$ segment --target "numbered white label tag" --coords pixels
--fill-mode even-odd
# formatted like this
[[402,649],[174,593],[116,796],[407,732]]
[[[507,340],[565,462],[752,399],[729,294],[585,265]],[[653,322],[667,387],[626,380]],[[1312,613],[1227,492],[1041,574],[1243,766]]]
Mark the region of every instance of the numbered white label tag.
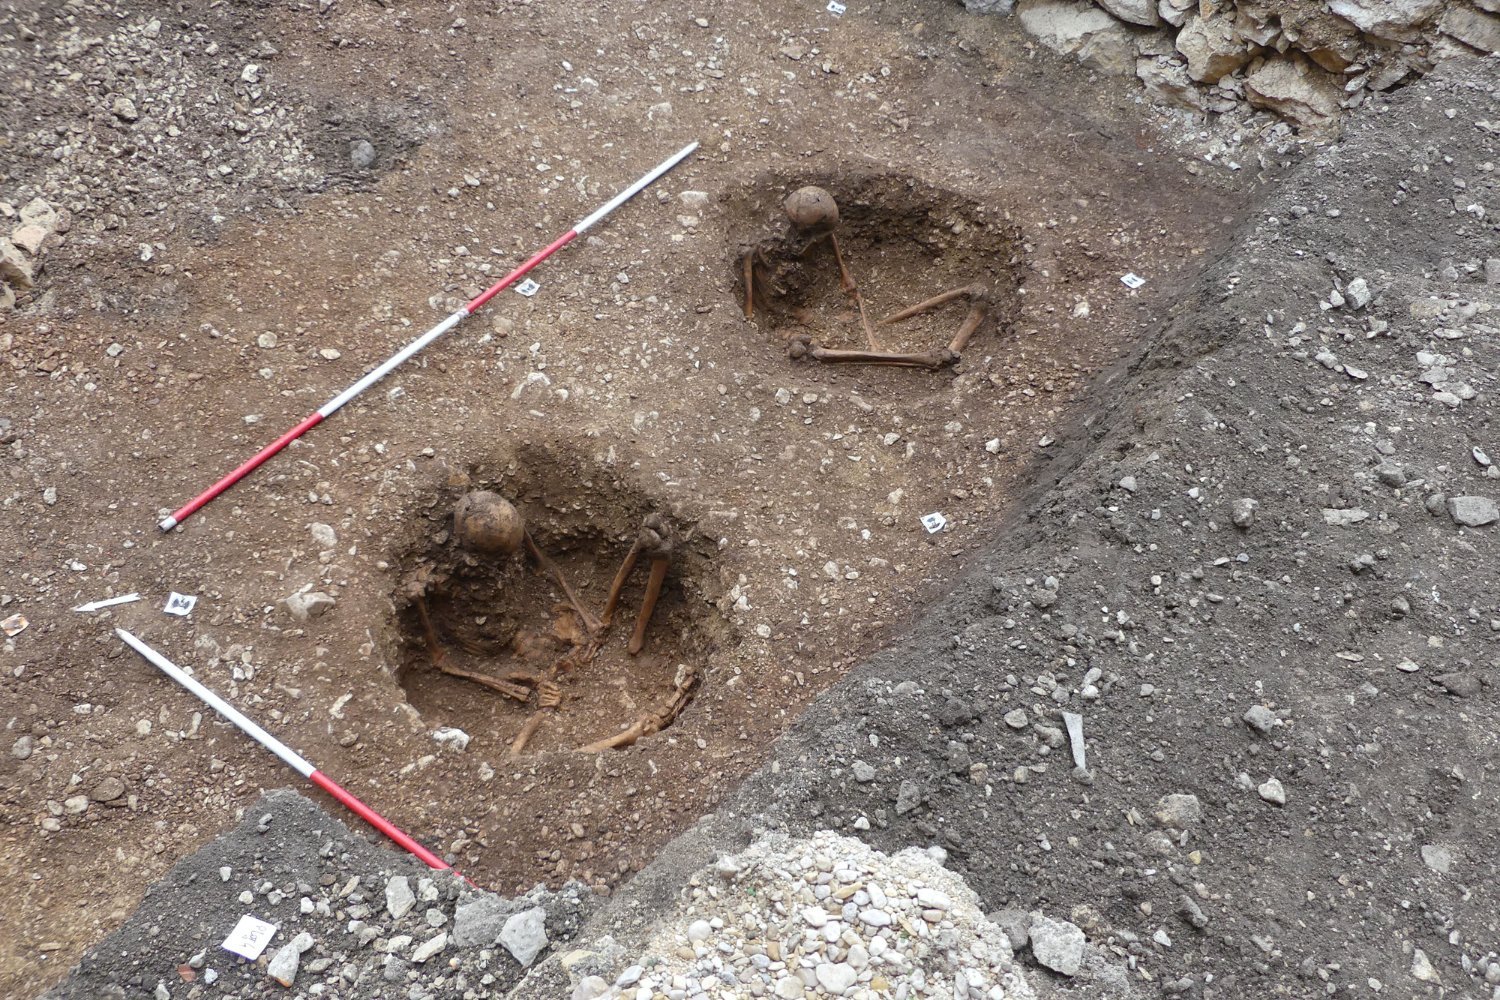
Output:
[[248,914],[243,916],[223,942],[222,947],[242,956],[251,961],[258,959],[277,930],[276,926]]
[[947,519],[941,512],[933,512],[921,517],[921,523],[928,533],[936,533],[942,530],[947,524]]
[[847,5],[836,0],[829,0],[826,10],[834,16],[839,17],[843,16],[847,9]]
[[527,297],[532,297],[539,291],[540,287],[539,283],[529,278],[525,278],[521,283],[516,286],[516,292],[521,295]]
[[1127,273],[1121,277],[1122,283],[1132,289],[1137,289],[1145,285],[1147,280],[1133,273]]
[[168,601],[163,609],[165,613],[180,616],[186,616],[192,612],[197,600],[197,596],[184,595],[171,591]]

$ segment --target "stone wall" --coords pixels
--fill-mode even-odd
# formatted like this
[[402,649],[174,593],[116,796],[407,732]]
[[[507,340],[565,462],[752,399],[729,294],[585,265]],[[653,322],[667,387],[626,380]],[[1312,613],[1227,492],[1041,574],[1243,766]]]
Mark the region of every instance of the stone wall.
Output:
[[1316,131],[1333,125],[1343,111],[1357,107],[1373,93],[1389,90],[1429,71],[1439,61],[1455,54],[1500,53],[1500,0],[1095,0],[962,0],[966,7],[978,12],[1016,15],[1022,27],[1044,45],[1105,73],[1137,76],[1155,101],[1204,112],[1225,113],[1247,104],[1273,112],[1302,129]]

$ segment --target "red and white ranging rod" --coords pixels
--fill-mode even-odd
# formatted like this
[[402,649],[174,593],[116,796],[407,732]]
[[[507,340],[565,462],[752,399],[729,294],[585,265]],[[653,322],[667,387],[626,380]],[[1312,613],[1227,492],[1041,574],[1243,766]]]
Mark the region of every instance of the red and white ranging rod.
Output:
[[543,261],[592,227],[695,151],[699,143],[692,142],[651,170],[493,285],[384,362],[206,490],[159,523],[160,530],[169,531],[360,394],[483,306],[493,297],[519,280]]
[[116,628],[116,634],[152,664],[278,757],[291,768],[333,797],[397,844],[435,870],[450,870],[451,866],[398,828],[270,734],[143,641],[123,628]]

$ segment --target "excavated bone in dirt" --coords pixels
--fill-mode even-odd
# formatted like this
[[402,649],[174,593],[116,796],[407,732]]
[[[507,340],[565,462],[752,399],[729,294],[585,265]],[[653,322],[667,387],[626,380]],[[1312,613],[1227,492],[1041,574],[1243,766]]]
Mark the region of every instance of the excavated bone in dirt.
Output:
[[835,349],[825,348],[819,345],[808,335],[800,335],[789,341],[788,354],[792,360],[809,359],[827,363],[879,365],[901,367],[922,367],[934,370],[957,363],[959,355],[950,349],[943,348],[925,352],[909,353]]
[[684,663],[679,665],[674,680],[674,693],[665,705],[658,711],[641,717],[626,729],[614,735],[579,748],[578,753],[597,753],[612,749],[622,749],[630,746],[642,738],[668,728],[688,705],[701,676],[693,665]]
[[988,291],[983,285],[974,284],[943,292],[883,319],[881,325],[890,325],[942,307],[948,303],[961,298],[967,298],[972,305],[948,346],[947,352],[955,356],[954,361],[965,350],[970,340],[988,314]]

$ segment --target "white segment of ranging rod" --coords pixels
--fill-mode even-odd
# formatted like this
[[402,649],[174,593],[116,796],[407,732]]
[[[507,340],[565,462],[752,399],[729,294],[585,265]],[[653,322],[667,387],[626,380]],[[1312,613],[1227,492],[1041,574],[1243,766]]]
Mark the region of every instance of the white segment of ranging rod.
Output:
[[698,148],[699,143],[694,141],[680,150],[653,170],[619,193],[615,197],[575,225],[572,231],[581,234],[599,222],[617,208],[663,175]]
[[305,778],[310,778],[315,769],[312,764],[293,751],[150,646],[123,628],[116,628],[117,635],[147,660],[267,749]]
[[386,361],[372,370],[316,411],[325,419],[331,415],[434,341],[450,330],[469,315],[467,308],[460,308],[426,333],[409,344]]

